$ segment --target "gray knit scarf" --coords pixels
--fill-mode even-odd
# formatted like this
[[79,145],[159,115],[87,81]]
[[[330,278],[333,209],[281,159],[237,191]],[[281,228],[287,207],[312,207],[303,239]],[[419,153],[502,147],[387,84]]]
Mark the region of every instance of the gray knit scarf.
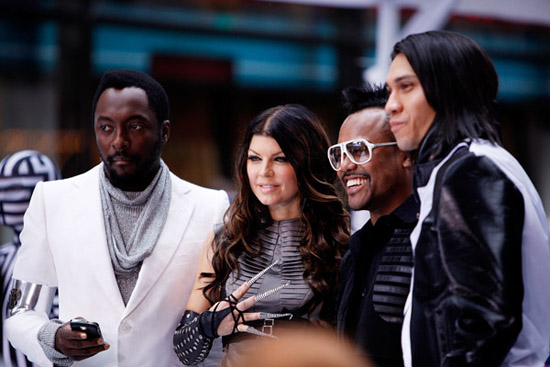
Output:
[[[169,169],[161,159],[159,170],[150,185],[142,192],[131,198],[121,190],[113,186],[106,177],[103,165],[100,169],[100,193],[103,210],[108,246],[114,269],[116,274],[127,274],[139,269],[143,260],[151,254],[162,231],[167,219],[171,196],[171,183]],[[124,223],[124,216],[117,218],[113,201],[118,205],[143,207],[136,223]],[[125,244],[120,227],[119,220],[123,226],[134,226],[129,239]]]

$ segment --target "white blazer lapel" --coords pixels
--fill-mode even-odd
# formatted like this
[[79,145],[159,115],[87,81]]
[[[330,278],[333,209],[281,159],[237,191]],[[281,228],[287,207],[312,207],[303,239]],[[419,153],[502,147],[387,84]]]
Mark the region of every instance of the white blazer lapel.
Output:
[[82,249],[83,267],[95,277],[106,297],[121,314],[125,307],[115,278],[111,260],[106,240],[105,228],[99,189],[99,183],[98,170],[101,165],[93,171],[93,174],[86,176],[87,180],[83,180],[76,183],[78,187],[74,192],[77,197],[70,199],[77,203],[73,218],[75,222],[75,233],[72,238]]
[[186,194],[189,190],[178,187],[173,183],[171,201],[170,207],[166,222],[160,237],[153,251],[149,257],[144,260],[136,285],[128,302],[126,310],[126,314],[131,313],[144,299],[152,288],[158,281],[167,266],[168,266],[180,244],[191,219],[194,208],[193,203],[187,199]]

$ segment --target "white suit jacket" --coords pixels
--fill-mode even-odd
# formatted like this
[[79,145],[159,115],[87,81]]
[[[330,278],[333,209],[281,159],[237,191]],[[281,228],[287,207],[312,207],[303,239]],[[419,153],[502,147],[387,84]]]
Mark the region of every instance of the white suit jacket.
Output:
[[[173,333],[183,313],[193,284],[200,251],[206,236],[215,224],[221,223],[223,214],[229,205],[226,192],[206,189],[182,180],[171,173],[172,189],[170,209],[164,229],[151,255],[144,260],[135,288],[125,308],[116,281],[107,244],[99,190],[99,174],[100,164],[84,174],[65,180],[39,183],[36,187],[24,219],[25,225],[21,236],[22,246],[17,257],[13,278],[58,288],[60,320],[65,321],[80,316],[99,323],[105,341],[111,345],[110,349],[81,362],[76,362],[74,366],[162,367],[181,366],[172,346]],[[49,319],[45,313],[38,311],[18,314],[8,319],[5,324],[6,332],[11,343],[41,365],[51,365],[37,342],[37,331]]]

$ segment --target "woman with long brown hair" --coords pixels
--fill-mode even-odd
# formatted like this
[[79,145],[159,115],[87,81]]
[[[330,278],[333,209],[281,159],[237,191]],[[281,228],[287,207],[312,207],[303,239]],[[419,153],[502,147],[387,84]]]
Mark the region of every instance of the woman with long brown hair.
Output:
[[197,278],[184,315],[174,335],[174,347],[181,361],[186,364],[196,364],[206,358],[214,338],[222,335],[226,353],[223,366],[239,366],[239,357],[255,334],[274,337],[282,325],[313,320],[331,321],[340,262],[349,234],[349,217],[334,187],[335,173],[327,163],[326,156],[329,141],[325,130],[312,112],[300,105],[285,105],[271,108],[259,114],[248,126],[238,154],[236,169],[239,190],[226,215],[224,226],[214,231],[208,238],[200,260]]

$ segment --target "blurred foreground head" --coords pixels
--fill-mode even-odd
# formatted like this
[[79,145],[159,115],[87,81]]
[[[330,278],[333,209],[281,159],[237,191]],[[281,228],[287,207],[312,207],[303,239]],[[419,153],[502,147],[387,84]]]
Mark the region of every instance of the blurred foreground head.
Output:
[[324,329],[310,328],[306,329],[289,329],[279,335],[279,339],[259,339],[257,346],[244,357],[242,367],[366,367],[374,367],[374,365],[358,355],[355,347],[350,343],[338,339],[335,333]]

